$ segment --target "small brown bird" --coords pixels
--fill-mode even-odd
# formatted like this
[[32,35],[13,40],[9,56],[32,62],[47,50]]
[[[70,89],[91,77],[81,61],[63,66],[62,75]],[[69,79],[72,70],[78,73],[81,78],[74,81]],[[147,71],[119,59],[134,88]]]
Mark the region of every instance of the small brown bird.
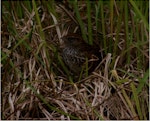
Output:
[[88,63],[88,72],[94,71],[92,70],[98,65],[101,60],[101,53],[99,51],[99,47],[96,45],[92,45],[92,46],[87,44],[79,35],[75,34],[69,34],[66,36],[62,37],[63,43],[61,46],[62,52],[62,56],[65,63],[69,68],[71,72],[73,72],[74,75],[78,75],[82,72],[80,71],[85,71]]

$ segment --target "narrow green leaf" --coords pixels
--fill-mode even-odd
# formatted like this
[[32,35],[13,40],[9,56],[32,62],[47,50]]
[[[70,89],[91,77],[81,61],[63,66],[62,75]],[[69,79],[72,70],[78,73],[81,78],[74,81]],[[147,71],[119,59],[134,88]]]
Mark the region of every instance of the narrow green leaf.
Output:
[[72,3],[74,3],[74,9],[76,13],[77,19],[79,23],[81,29],[82,35],[84,40],[87,41],[86,32],[85,31],[85,27],[79,12],[79,9],[77,3],[78,3],[77,0],[76,0]]
[[91,1],[88,0],[87,3],[87,8],[88,22],[88,30],[89,44],[92,45],[93,44],[92,37],[92,30],[91,17]]
[[140,106],[140,103],[138,97],[138,93],[137,93],[135,85],[134,86],[133,81],[130,85],[132,90],[134,99],[136,106],[138,114],[140,119],[142,120],[143,118]]
[[[136,12],[140,17],[143,21],[147,29],[148,30],[149,30],[149,26],[148,22],[145,18],[141,12],[138,8],[135,2],[137,1],[129,0],[131,4],[134,8]],[[148,2],[147,3],[148,5]]]

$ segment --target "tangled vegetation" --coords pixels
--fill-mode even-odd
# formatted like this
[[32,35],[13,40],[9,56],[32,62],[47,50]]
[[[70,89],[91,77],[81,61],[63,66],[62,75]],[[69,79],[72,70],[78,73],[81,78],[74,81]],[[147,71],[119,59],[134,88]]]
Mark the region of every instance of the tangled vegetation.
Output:
[[[138,119],[149,120],[149,65],[149,25],[148,21],[149,5],[148,1],[135,1],[131,0],[127,1],[96,1],[92,2],[88,1],[67,1],[57,2],[52,0],[44,1],[33,1],[2,1],[2,30],[1,35],[2,39],[1,46],[1,78],[2,90],[1,95],[2,99],[1,108],[2,119],[9,120],[25,120],[29,119],[52,120],[69,120],[73,119],[84,120],[97,120],[102,119],[106,120],[115,119],[124,119],[133,120]],[[103,49],[99,50],[103,53],[103,58],[95,70],[84,78],[80,78],[80,80],[76,80],[71,76],[66,73],[66,67],[62,60],[59,47],[61,42],[61,37],[69,33],[80,33],[84,40],[90,44],[95,40],[97,40],[97,45]]]

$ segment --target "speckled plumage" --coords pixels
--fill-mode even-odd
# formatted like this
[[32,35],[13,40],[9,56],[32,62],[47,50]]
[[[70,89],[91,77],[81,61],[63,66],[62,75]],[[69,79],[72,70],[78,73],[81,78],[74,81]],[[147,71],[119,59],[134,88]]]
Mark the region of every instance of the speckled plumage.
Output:
[[93,68],[97,66],[96,65],[100,62],[101,58],[101,57],[98,46],[96,45],[91,46],[84,42],[84,41],[81,37],[76,34],[72,34],[65,36],[62,38],[63,42],[63,44],[61,46],[62,51],[61,51],[63,59],[65,63],[68,67],[75,75],[80,74],[81,71],[83,66],[85,66],[86,58],[88,59],[88,63],[89,71],[93,71]]

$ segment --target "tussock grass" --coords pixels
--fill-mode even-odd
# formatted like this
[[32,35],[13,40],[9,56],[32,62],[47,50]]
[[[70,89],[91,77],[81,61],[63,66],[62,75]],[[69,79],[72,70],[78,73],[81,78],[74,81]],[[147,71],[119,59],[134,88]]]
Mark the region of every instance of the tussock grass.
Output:
[[[2,38],[1,49],[1,65],[2,69],[1,78],[2,90],[1,94],[2,104],[2,119],[9,120],[17,120],[21,119],[25,120],[29,119],[50,120],[67,120],[76,119],[97,120],[102,119],[106,120],[115,119],[139,119],[148,120],[149,108],[149,91],[149,69],[148,65],[149,59],[149,40],[148,7],[148,1],[97,1],[93,2],[89,1],[67,1],[63,2],[47,1],[36,1],[2,1],[2,30],[1,34]],[[95,70],[84,78],[80,77],[78,80],[70,74],[70,70],[66,66],[62,60],[60,46],[62,42],[61,37],[69,33],[77,33],[84,38],[87,43],[91,44],[94,42],[101,48],[100,50],[103,54],[102,60]]]

